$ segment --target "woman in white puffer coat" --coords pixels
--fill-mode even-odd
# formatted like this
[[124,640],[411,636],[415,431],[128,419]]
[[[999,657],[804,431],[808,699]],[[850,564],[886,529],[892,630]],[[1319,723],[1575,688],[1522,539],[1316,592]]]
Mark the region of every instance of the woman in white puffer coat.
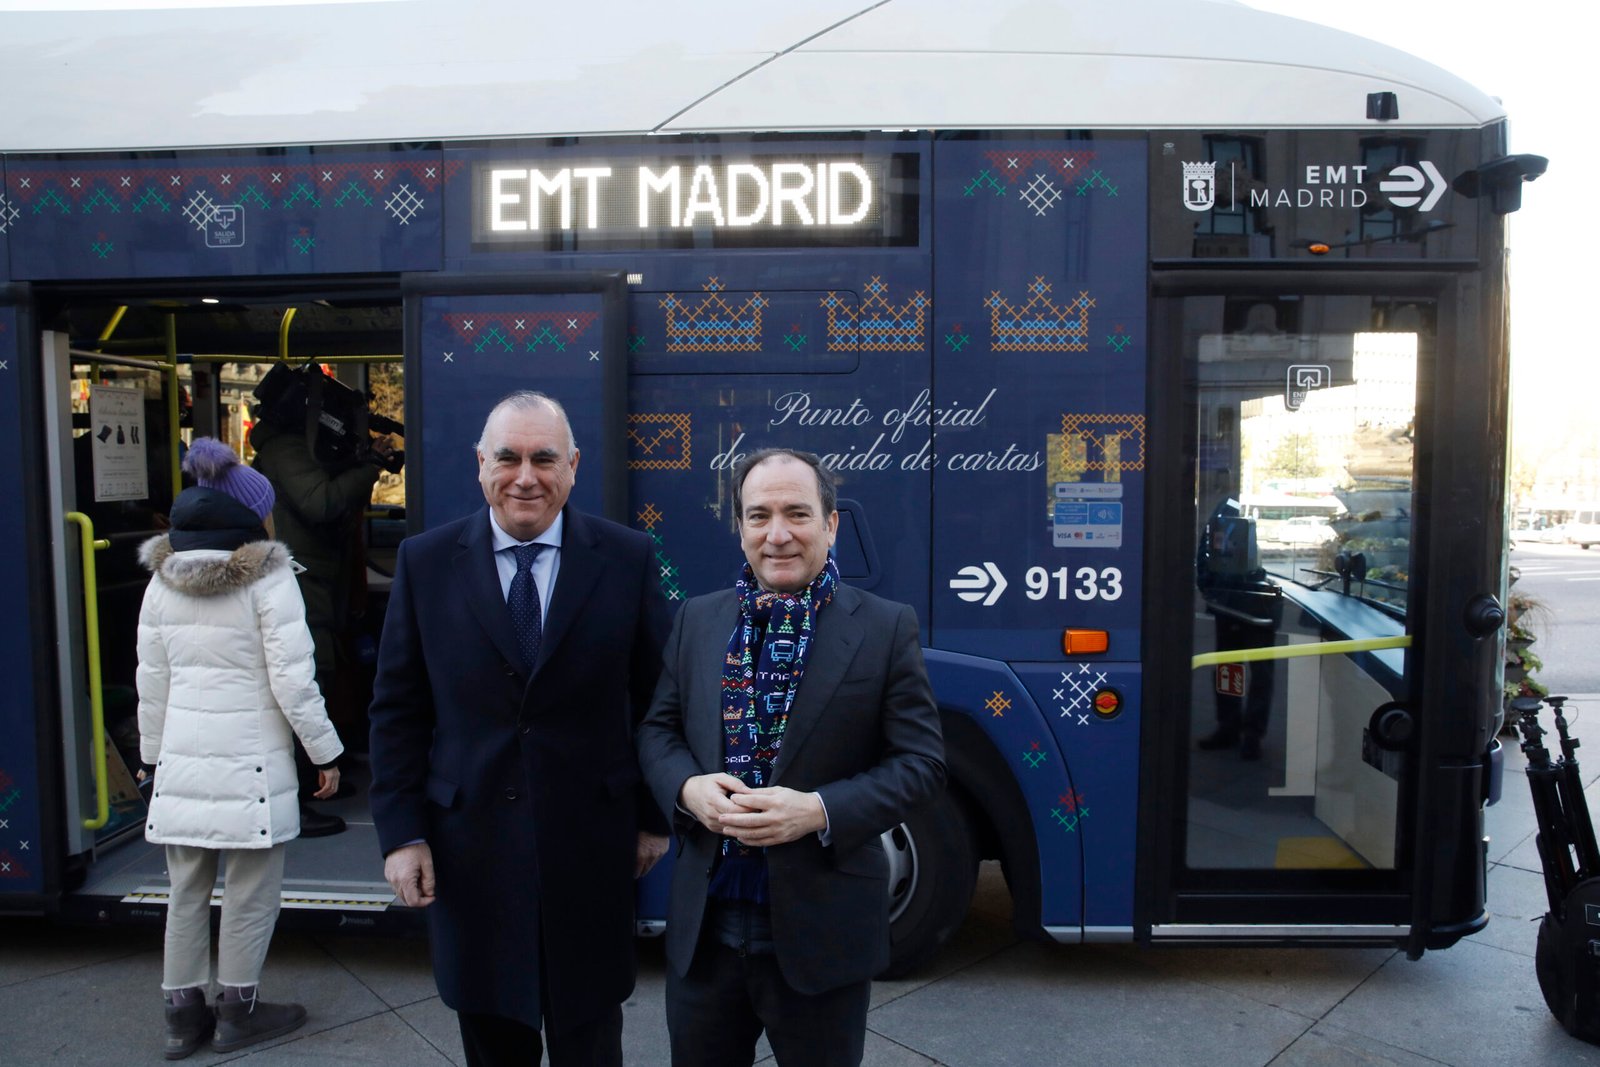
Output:
[[[298,735],[319,771],[318,797],[332,796],[339,779],[334,762],[343,750],[314,679],[314,651],[289,550],[267,532],[274,494],[270,483],[221,442],[202,437],[192,444],[184,464],[198,484],[180,493],[171,511],[171,532],[144,543],[139,558],[154,573],[145,595],[138,627],[140,759],[155,773],[145,838],[166,847],[171,888],[164,955],[168,1059],[183,1058],[211,1037],[215,1051],[229,1051],[288,1032],[305,1021],[302,1006],[259,1002],[255,991],[280,906],[285,843],[300,833],[292,735]],[[210,900],[220,857],[226,857],[217,974],[222,990],[214,1013],[205,1000],[210,980]]]

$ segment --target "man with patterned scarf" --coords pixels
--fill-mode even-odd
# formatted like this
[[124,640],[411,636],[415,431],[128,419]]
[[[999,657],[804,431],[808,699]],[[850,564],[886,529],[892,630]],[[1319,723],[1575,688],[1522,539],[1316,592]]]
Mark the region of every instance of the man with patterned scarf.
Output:
[[813,454],[770,448],[750,455],[736,466],[734,503],[746,563],[735,588],[692,599],[677,616],[650,713],[639,729],[640,760],[657,801],[673,818],[678,844],[667,927],[667,1013],[674,1065],[748,1067],[763,1029],[781,1066],[860,1064],[872,977],[889,963],[887,861],[878,837],[942,788],[945,773],[940,725],[920,651],[915,611],[842,584],[830,552],[838,526],[833,479]]

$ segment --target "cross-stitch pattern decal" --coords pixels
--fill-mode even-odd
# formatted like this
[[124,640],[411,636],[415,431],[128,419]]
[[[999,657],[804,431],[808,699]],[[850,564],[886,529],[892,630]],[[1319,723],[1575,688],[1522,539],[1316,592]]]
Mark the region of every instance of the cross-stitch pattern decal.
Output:
[[1074,477],[1088,471],[1113,472],[1143,471],[1145,463],[1145,416],[1141,414],[1087,413],[1067,413],[1062,415],[1060,460],[1064,474]]
[[664,597],[671,603],[685,599],[677,566],[665,553],[664,542],[659,529],[663,519],[661,512],[652,504],[647,503],[635,518],[640,526],[650,537],[655,547],[654,553],[658,566],[658,582]]
[[6,233],[12,224],[20,215],[20,210],[5,196],[4,192],[0,190],[0,234]]
[[702,286],[706,296],[699,298],[680,298],[676,293],[667,293],[659,303],[666,311],[667,351],[672,352],[754,352],[762,350],[762,312],[768,301],[758,292],[740,294],[740,298],[722,296],[725,287],[718,278],[712,277]]
[[1069,834],[1076,831],[1081,820],[1087,818],[1090,813],[1081,793],[1076,790],[1069,790],[1057,797],[1057,805],[1051,809],[1050,816],[1051,820]]
[[628,415],[629,470],[691,470],[691,413],[637,413]]
[[1058,304],[1049,297],[1053,287],[1039,274],[1030,285],[1027,299],[1015,305],[999,290],[994,290],[985,303],[991,310],[991,348],[996,351],[1088,351],[1089,311],[1096,304],[1086,291],[1080,291],[1076,298],[1064,304]]
[[1097,192],[1110,198],[1118,195],[1117,185],[1102,170],[1090,166],[1097,156],[1094,151],[1017,151],[997,150],[984,153],[988,165],[962,187],[964,198],[1000,197],[1014,200],[1034,218],[1043,218],[1069,195],[1085,197]]
[[1055,702],[1059,716],[1073,721],[1074,725],[1086,726],[1095,721],[1099,721],[1096,716],[1096,697],[1107,683],[1107,674],[1095,665],[1088,663],[1079,663],[1074,670],[1062,671],[1059,685],[1052,688],[1052,698]]
[[1021,754],[1021,758],[1030,770],[1037,770],[1047,762],[1048,753],[1042,749],[1040,742],[1032,741],[1028,749]]
[[964,332],[962,324],[956,323],[944,335],[943,340],[950,350],[957,353],[961,352],[971,340],[971,335]]
[[984,704],[991,712],[993,717],[1004,717],[1004,712],[1012,707],[1012,701],[1002,692],[997,689]]
[[245,204],[263,210],[281,209],[305,202],[316,208],[379,206],[401,225],[407,225],[446,179],[462,167],[459,161],[385,159],[377,163],[326,163],[310,160],[259,165],[181,165],[110,167],[103,165],[54,169],[30,168],[12,175],[2,204],[12,205],[10,213],[0,206],[0,220],[15,221],[24,207],[37,216],[52,210],[61,213],[168,213],[178,208],[189,223],[203,226],[206,213],[220,203]]
[[917,290],[898,304],[891,299],[888,287],[879,276],[873,276],[863,287],[859,306],[837,292],[830,291],[823,298],[821,306],[827,311],[828,351],[883,351],[915,352],[923,350],[927,316],[931,310],[931,303],[923,290]]
[[498,313],[448,313],[442,316],[445,323],[478,353],[540,352],[543,348],[563,353],[579,339],[598,318],[598,313],[590,311],[538,311]]

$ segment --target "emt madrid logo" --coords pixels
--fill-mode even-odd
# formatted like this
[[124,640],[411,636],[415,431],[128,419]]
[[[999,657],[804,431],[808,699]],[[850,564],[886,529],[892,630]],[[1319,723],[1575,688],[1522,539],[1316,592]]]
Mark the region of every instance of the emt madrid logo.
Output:
[[[1395,208],[1431,212],[1451,187],[1433,162],[1421,159],[1414,164],[1400,164],[1381,169],[1355,164],[1310,164],[1294,175],[1301,179],[1297,184],[1274,186],[1252,179],[1249,175],[1236,176],[1230,166],[1224,208],[1231,211],[1246,205],[1251,208],[1364,208],[1375,196]],[[1182,161],[1183,205],[1193,212],[1209,211],[1216,205],[1216,162],[1195,163]],[[1247,205],[1240,201],[1247,196]]]

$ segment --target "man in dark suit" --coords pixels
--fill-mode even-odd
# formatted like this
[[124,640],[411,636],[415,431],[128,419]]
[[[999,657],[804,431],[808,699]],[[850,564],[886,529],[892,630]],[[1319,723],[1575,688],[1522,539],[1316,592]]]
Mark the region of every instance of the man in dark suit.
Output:
[[565,412],[539,393],[516,393],[499,402],[488,418],[476,451],[487,508],[402,543],[381,642],[371,719],[372,808],[388,879],[404,905],[427,908],[436,978],[443,1001],[457,1011],[468,1065],[537,1064],[546,1045],[552,1064],[621,1064],[621,1003],[634,987],[633,883],[664,853],[666,824],[642,787],[632,734],[657,679],[667,616],[648,537],[567,506],[579,459]]
[[889,963],[887,861],[878,837],[942,787],[945,772],[940,726],[920,651],[918,624],[913,610],[841,584],[829,552],[838,528],[833,481],[813,454],[767,449],[748,456],[735,469],[735,510],[747,563],[735,588],[688,601],[675,622],[652,707],[639,733],[640,759],[659,804],[674,815],[680,848],[673,874],[667,932],[667,1011],[673,1062],[678,1067],[748,1066],[763,1028],[782,1067],[858,1065],[862,1057],[871,978]]

